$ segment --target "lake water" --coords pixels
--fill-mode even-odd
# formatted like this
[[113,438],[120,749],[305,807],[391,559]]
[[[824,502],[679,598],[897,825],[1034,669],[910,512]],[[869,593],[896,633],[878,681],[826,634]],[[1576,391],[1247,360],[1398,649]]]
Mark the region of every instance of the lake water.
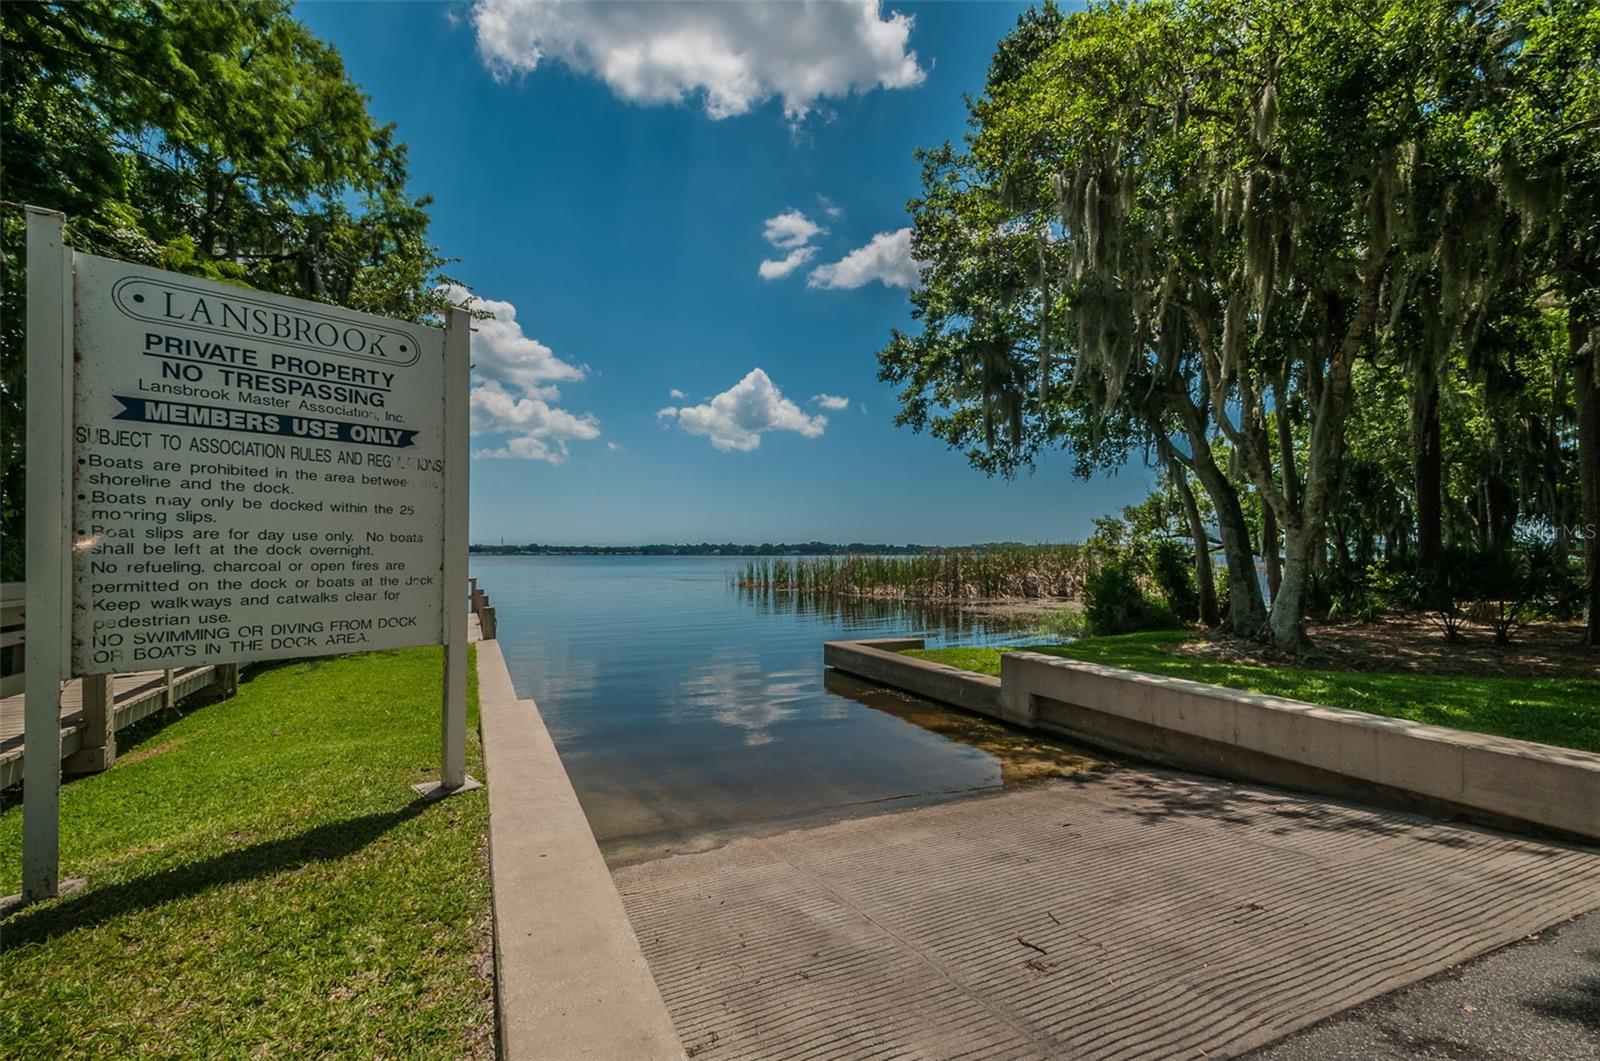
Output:
[[720,557],[473,557],[470,568],[496,608],[499,642],[519,694],[537,701],[600,844],[613,864],[714,845],[729,834],[931,802],[1061,775],[1097,765],[1080,750],[825,670],[821,645],[831,639],[914,634],[936,644],[1038,641],[1027,629],[886,603],[841,605],[752,595],[731,584],[740,559]]

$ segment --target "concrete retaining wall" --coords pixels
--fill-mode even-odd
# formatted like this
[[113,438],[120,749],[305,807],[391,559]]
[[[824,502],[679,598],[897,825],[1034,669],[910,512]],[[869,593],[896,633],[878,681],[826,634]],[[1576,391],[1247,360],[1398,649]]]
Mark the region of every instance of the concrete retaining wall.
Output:
[[838,669],[1023,726],[1049,730],[1091,744],[1149,760],[1225,776],[1287,786],[1439,814],[1463,815],[1493,824],[1527,827],[1593,840],[1600,839],[1600,755],[1440,727],[1025,652],[1004,653],[1001,680],[898,655],[887,646],[920,647],[922,642],[830,642],[824,660]]
[[828,666],[930,699],[993,717],[1000,717],[1000,679],[901,654],[904,650],[924,648],[923,638],[882,638],[856,641],[824,643],[824,662]]
[[517,698],[497,641],[477,643],[480,713],[489,801],[490,863],[493,894],[499,1056],[506,1059],[649,1059],[685,1057],[684,1052],[592,832],[534,701]]

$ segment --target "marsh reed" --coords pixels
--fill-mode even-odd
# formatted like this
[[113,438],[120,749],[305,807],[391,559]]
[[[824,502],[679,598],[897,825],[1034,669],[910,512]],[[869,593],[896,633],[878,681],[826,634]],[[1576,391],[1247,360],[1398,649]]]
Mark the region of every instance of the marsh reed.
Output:
[[1082,551],[1078,545],[1045,545],[968,549],[948,549],[907,556],[860,555],[762,558],[749,561],[735,574],[734,582],[743,588],[774,592],[930,601],[988,601],[1080,597],[1084,578]]

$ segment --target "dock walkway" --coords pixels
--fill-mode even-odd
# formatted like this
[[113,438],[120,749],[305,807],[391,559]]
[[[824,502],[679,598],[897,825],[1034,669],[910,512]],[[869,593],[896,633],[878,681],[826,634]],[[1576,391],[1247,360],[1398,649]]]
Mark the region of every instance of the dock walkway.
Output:
[[[115,728],[119,731],[160,709],[167,703],[164,671],[156,670],[116,675],[114,687],[116,719]],[[25,695],[20,693],[0,699],[0,789],[21,780],[24,741],[23,732]],[[74,678],[63,686],[60,717],[63,760],[79,749],[83,717],[83,681]],[[172,701],[175,702],[212,685],[216,668],[203,666],[176,670],[173,678]]]
[[[154,670],[115,675],[116,730],[120,731],[160,709],[167,703],[164,671]],[[0,790],[21,780],[23,767],[25,693],[0,698]],[[75,678],[62,687],[60,722],[63,760],[79,750],[83,716],[83,681]],[[212,685],[217,671],[209,665],[175,670],[171,701],[175,703]],[[479,615],[473,611],[468,618],[468,637],[471,642],[481,640],[483,631]]]

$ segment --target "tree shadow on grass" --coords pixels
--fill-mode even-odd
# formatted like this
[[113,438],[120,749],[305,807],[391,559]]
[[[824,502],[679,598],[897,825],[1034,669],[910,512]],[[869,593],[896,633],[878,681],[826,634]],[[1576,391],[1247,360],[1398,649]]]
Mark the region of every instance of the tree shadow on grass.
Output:
[[[235,699],[212,685],[193,692],[170,707],[162,707],[116,732],[116,746],[118,757],[127,756],[176,723],[202,709]],[[317,663],[341,657],[311,657],[264,661],[252,664],[241,670],[239,681],[241,687],[273,671],[307,663]],[[24,787],[20,781],[0,791],[0,813],[21,804],[24,798]],[[62,786],[101,776],[101,771],[77,774],[62,774]],[[157,684],[161,680],[157,676],[148,684]]]
[[193,896],[208,889],[247,881],[312,864],[332,861],[352,855],[395,827],[425,812],[432,804],[419,799],[397,809],[328,823],[288,837],[267,841],[104,887],[89,887],[51,904],[25,908],[0,923],[0,953],[21,946],[44,943],[71,931],[93,927],[123,916]]
[[[163,707],[132,724],[118,730],[116,736],[116,749],[119,757],[128,755],[179,721],[201,709],[227,699],[207,688],[187,696],[171,707]],[[0,812],[24,803],[24,785],[20,782],[0,791]],[[103,776],[103,771],[76,774],[62,773],[61,782],[63,787],[88,779]]]

